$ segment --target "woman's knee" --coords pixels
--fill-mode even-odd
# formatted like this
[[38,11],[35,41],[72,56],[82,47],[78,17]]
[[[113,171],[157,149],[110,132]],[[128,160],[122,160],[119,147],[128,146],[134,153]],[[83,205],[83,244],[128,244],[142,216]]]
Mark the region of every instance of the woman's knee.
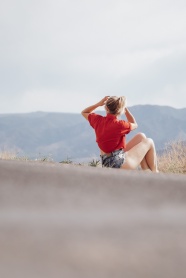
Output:
[[150,147],[154,146],[154,142],[153,139],[149,138],[144,138],[143,140],[146,144],[150,145],[148,146]]
[[141,141],[142,140],[147,138],[145,134],[143,133],[138,133],[137,135],[140,139],[141,137]]

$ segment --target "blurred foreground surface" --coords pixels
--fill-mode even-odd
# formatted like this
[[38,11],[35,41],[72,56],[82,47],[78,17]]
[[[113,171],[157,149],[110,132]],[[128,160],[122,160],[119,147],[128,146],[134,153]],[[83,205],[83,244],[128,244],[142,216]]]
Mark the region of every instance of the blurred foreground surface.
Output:
[[143,173],[138,171],[127,171],[57,164],[10,161],[0,161],[0,277],[5,278],[129,278],[186,278],[186,176]]

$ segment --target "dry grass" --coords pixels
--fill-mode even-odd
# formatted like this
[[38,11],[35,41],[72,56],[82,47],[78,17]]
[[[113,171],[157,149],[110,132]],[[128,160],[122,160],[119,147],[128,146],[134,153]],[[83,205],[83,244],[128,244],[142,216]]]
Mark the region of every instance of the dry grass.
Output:
[[[160,155],[158,155],[158,167],[160,172],[169,173],[171,173],[186,174],[186,142],[179,140],[178,141],[174,141],[167,144],[165,149],[163,153]],[[0,159],[9,160],[33,160],[26,157],[18,157],[16,152],[3,150],[4,151],[0,151]],[[96,160],[93,159],[92,161],[88,163],[88,166],[92,166],[96,167],[100,166],[100,161]],[[43,161],[41,162],[48,161],[54,161],[49,157],[46,156],[36,159],[38,161]],[[59,163],[63,163],[74,164],[73,162],[73,161],[69,159],[62,161]],[[85,165],[81,163],[77,164],[74,165]]]
[[16,152],[12,152],[3,150],[3,151],[0,152],[0,159],[7,160],[15,160],[17,155],[17,153]]
[[180,140],[176,141],[174,141],[170,143],[167,144],[165,150],[162,155],[159,155],[158,158],[158,163],[159,171],[166,173],[171,173],[186,174],[186,143]]
[[43,156],[39,155],[38,158],[34,159],[30,158],[27,156],[19,156],[17,152],[5,150],[1,150],[0,153],[0,159],[5,160],[13,160],[28,161],[32,161],[47,162],[51,162],[54,160],[49,156]]

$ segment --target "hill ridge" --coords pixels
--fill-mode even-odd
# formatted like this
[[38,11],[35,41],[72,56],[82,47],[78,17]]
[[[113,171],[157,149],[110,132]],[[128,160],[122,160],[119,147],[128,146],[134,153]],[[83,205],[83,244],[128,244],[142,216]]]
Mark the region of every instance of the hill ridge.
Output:
[[[0,149],[18,152],[18,155],[24,155],[33,158],[39,155],[46,156],[51,156],[56,161],[60,161],[69,157],[72,159],[76,159],[86,157],[92,157],[99,156],[98,149],[96,144],[94,131],[89,124],[79,113],[49,112],[37,111],[33,112],[16,114],[0,114]],[[186,139],[186,108],[175,108],[168,106],[148,105],[137,105],[129,108],[134,115],[138,123],[138,129],[129,134],[128,140],[138,132],[143,132],[149,137],[154,139],[157,149],[163,149],[166,143],[181,138],[184,140]],[[105,114],[103,110],[96,113]],[[126,119],[123,115],[121,119]]]

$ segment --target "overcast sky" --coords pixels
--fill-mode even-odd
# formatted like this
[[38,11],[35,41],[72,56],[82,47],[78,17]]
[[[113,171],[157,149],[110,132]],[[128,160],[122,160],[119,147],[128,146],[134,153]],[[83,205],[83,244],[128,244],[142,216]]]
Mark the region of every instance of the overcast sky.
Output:
[[150,104],[167,105],[179,108],[186,107],[186,0],[66,0],[0,0],[0,113],[29,112],[38,111],[79,112],[87,106],[95,103],[106,95],[123,95],[127,97],[129,106],[140,104]]

